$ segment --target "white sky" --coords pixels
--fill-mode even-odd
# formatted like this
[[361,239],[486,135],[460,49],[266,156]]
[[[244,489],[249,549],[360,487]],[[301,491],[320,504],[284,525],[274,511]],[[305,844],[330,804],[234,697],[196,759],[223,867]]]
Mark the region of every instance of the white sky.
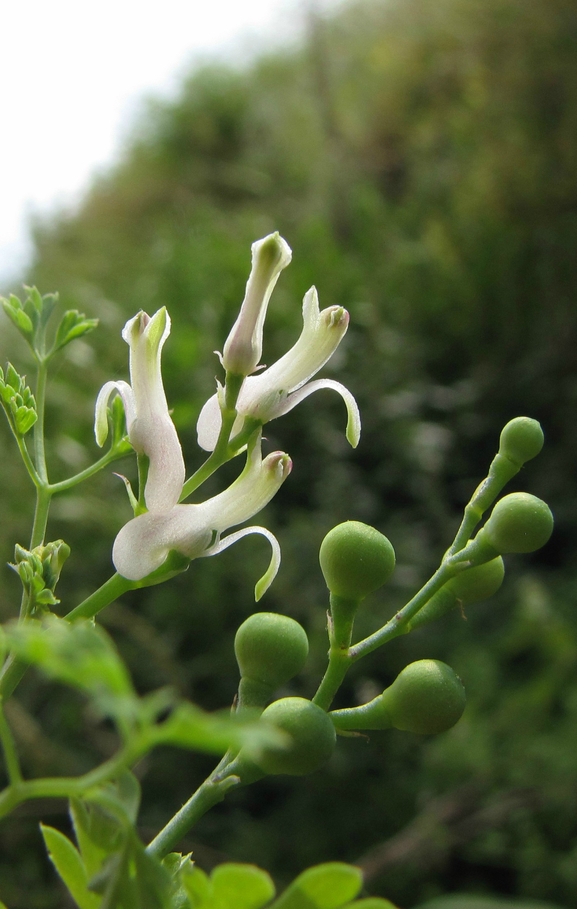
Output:
[[77,200],[94,172],[113,160],[143,98],[145,94],[169,95],[178,88],[180,78],[195,61],[214,55],[237,58],[292,37],[307,5],[323,10],[336,6],[339,0],[133,0],[7,0],[0,0],[0,281],[6,281],[24,266],[30,251],[26,219],[31,212],[48,212],[56,205]]

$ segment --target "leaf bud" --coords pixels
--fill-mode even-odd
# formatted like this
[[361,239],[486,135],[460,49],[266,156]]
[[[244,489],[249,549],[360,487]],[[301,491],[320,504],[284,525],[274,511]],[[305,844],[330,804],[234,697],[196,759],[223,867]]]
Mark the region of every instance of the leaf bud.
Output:
[[265,773],[272,774],[306,775],[322,767],[328,760],[333,752],[336,740],[335,728],[329,716],[318,706],[311,701],[298,697],[286,697],[272,703],[264,710],[261,719],[270,722],[291,736],[291,744],[283,749],[268,747],[257,757],[253,758],[255,764]]
[[520,466],[537,456],[540,452],[544,443],[544,434],[538,421],[527,417],[517,417],[507,423],[501,432],[499,453]]
[[540,499],[528,493],[517,492],[507,495],[497,502],[489,519],[478,535],[486,541],[499,553],[526,553],[535,551],[545,545],[552,534],[554,521],[548,505]]
[[328,588],[332,595],[340,598],[359,601],[383,585],[390,578],[395,566],[395,555],[393,547],[388,538],[371,526],[355,521],[347,521],[333,528],[325,537],[320,547],[319,562]]

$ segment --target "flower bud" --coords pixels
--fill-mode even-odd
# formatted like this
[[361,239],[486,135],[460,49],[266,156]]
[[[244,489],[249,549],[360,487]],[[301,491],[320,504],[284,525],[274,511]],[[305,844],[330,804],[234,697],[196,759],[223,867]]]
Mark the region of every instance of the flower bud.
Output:
[[535,551],[546,544],[553,531],[553,516],[547,504],[535,496],[525,493],[513,493],[504,497],[496,504],[490,517],[478,536],[483,538],[499,553],[526,553]]
[[276,232],[252,244],[252,268],[246,287],[245,297],[238,317],[228,337],[223,350],[222,363],[227,372],[238,375],[249,376],[259,364],[262,352],[263,326],[270,297],[281,271],[290,263],[292,254],[289,246],[280,235]]
[[255,613],[244,621],[237,631],[234,644],[236,657],[243,682],[250,680],[258,685],[247,687],[254,688],[262,686],[265,702],[274,689],[288,681],[302,669],[307,659],[309,646],[307,636],[301,625],[290,617],[274,613]]
[[321,545],[319,556],[320,565],[328,588],[333,595],[340,598],[359,601],[383,585],[390,578],[395,566],[395,555],[393,547],[388,538],[371,526],[355,521],[348,521],[334,527],[325,537]]
[[298,697],[287,697],[270,704],[264,711],[261,718],[273,724],[290,735],[292,740],[290,745],[283,749],[267,748],[253,761],[266,774],[276,774],[303,775],[313,772],[323,766],[328,760],[333,752],[336,740],[335,728],[329,716],[319,707],[311,701]]
[[517,417],[506,424],[501,433],[499,453],[520,466],[540,453],[544,443],[544,434],[538,421],[527,417]]

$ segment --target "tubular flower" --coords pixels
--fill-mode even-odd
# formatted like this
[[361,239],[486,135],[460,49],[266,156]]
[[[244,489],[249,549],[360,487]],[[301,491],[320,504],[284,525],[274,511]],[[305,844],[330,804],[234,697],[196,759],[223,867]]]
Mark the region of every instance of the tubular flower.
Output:
[[[273,365],[259,374],[245,379],[239,394],[236,406],[238,415],[233,428],[233,434],[240,431],[245,417],[250,417],[263,424],[290,411],[307,396],[320,389],[327,388],[338,392],[345,402],[348,417],[346,435],[351,445],[356,448],[360,437],[360,417],[355,398],[342,384],[330,379],[310,380],[332,356],[347,330],[349,321],[349,313],[341,307],[332,306],[320,311],[316,289],[312,287],[303,298],[303,327],[300,337],[292,348]],[[200,414],[197,425],[198,441],[200,447],[208,451],[213,451],[217,441],[221,423],[221,415],[217,393],[206,402]]]
[[262,459],[259,437],[249,454],[245,468],[237,479],[228,489],[200,504],[177,504],[165,511],[151,511],[133,518],[120,530],[113,547],[113,561],[118,573],[130,580],[140,580],[161,566],[171,550],[193,559],[217,554],[248,533],[258,533],[265,536],[272,545],[272,557],[268,570],[255,588],[257,601],[269,587],[277,572],[280,561],[280,549],[274,534],[259,526],[245,528],[221,539],[222,532],[249,519],[264,507],[273,497],[291,471],[292,463],[288,455],[282,452],[275,452]]
[[262,353],[263,326],[269,301],[281,271],[290,263],[292,255],[291,249],[279,234],[276,232],[252,244],[252,268],[246,287],[245,297],[238,317],[225,343],[222,358],[222,364],[226,371],[237,375],[246,376],[253,372],[259,364]]
[[107,407],[110,396],[116,391],[121,397],[124,405],[129,440],[136,452],[149,458],[149,467],[145,491],[146,506],[151,511],[166,512],[178,503],[185,477],[185,468],[180,442],[169,412],[161,376],[161,353],[164,343],[170,332],[170,318],[164,306],[152,318],[142,311],[126,323],[122,335],[130,348],[130,384],[123,381],[108,381],[98,395],[95,411],[95,434],[98,445],[102,447],[108,434]]

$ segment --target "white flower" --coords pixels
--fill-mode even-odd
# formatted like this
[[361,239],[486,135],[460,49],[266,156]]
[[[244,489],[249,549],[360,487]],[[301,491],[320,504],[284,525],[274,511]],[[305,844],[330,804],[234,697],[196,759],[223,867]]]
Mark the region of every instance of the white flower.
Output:
[[229,488],[201,504],[176,504],[166,512],[151,511],[133,518],[121,530],[116,538],[113,549],[113,561],[118,573],[130,580],[141,580],[162,565],[170,551],[174,550],[191,559],[215,555],[248,533],[261,533],[270,541],[273,552],[269,569],[257,585],[255,593],[258,600],[272,582],[280,564],[280,548],[273,534],[261,527],[248,527],[220,539],[222,532],[247,520],[263,508],[275,494],[290,472],[293,463],[284,452],[275,452],[262,459],[260,437],[252,448],[243,472]]
[[290,262],[292,255],[290,247],[276,231],[252,245],[252,268],[246,287],[245,297],[238,317],[228,337],[223,349],[222,364],[226,371],[237,375],[246,376],[251,374],[259,364],[262,353],[263,326],[270,297],[281,272]]
[[[238,415],[233,428],[233,434],[240,431],[245,417],[252,417],[263,424],[288,412],[310,394],[320,389],[327,388],[338,392],[345,402],[348,418],[346,434],[351,446],[356,447],[360,437],[360,416],[354,396],[340,383],[327,379],[309,381],[328,361],[338,346],[348,328],[349,314],[343,307],[332,306],[320,311],[316,289],[312,286],[303,299],[303,327],[300,337],[292,348],[272,366],[257,375],[246,378],[239,394],[236,406]],[[200,447],[208,451],[214,450],[221,425],[221,416],[217,393],[205,403],[199,417],[197,425],[198,441]]]
[[168,409],[161,376],[161,349],[170,332],[170,318],[164,306],[152,318],[142,311],[126,323],[122,335],[130,348],[130,385],[124,381],[108,381],[98,395],[95,412],[95,434],[98,445],[102,446],[108,434],[107,405],[110,397],[116,390],[122,398],[126,416],[128,437],[137,454],[145,454],[149,459],[149,467],[145,490],[145,502],[149,511],[169,511],[179,500],[185,477],[185,467],[179,439]]

